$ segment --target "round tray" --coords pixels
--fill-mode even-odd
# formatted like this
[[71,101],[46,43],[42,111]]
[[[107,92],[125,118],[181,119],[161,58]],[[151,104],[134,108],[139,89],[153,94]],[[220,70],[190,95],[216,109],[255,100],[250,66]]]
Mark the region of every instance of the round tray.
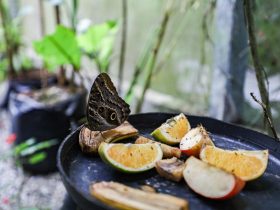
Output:
[[[155,188],[157,192],[166,193],[189,200],[190,209],[201,210],[208,210],[213,209],[217,210],[234,209],[242,210],[249,209],[275,209],[279,210],[280,180],[280,144],[272,138],[257,132],[237,126],[206,117],[188,116],[190,122],[192,127],[201,124],[209,131],[215,145],[222,148],[229,149],[241,149],[254,150],[269,149],[269,159],[268,166],[263,176],[254,181],[247,182],[245,188],[238,195],[231,199],[223,201],[216,201],[204,198],[198,195],[188,188],[183,179],[180,183],[173,182],[159,176],[154,169],[140,174],[125,174],[115,170],[104,163],[98,156],[94,157],[89,156],[82,153],[78,142],[80,127],[67,137],[61,145],[58,152],[57,163],[63,182],[69,194],[74,200],[83,210],[96,209],[114,209],[93,198],[89,192],[89,186],[91,182],[102,181],[115,181],[123,183],[133,187],[137,187],[141,185],[147,184]],[[165,113],[147,113],[145,114],[131,115],[128,120],[134,127],[138,129],[141,135],[148,136],[156,128],[168,119],[177,114]]]

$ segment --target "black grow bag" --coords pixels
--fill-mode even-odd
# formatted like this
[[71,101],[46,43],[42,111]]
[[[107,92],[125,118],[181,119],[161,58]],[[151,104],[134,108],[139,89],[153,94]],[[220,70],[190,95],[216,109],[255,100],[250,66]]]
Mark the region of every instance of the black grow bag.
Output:
[[17,135],[16,136],[15,145],[20,144],[28,139],[33,138],[35,139],[37,143],[48,140],[54,139],[58,140],[58,144],[38,152],[46,151],[47,157],[41,162],[34,164],[30,164],[26,162],[26,158],[20,158],[20,162],[22,163],[24,169],[33,173],[48,173],[56,170],[56,159],[55,159],[58,148],[63,139],[69,134],[74,125],[78,125],[78,120],[85,116],[85,111],[87,91],[83,90],[72,95],[72,96],[65,100],[50,106],[45,106],[41,104],[31,103],[31,101],[19,99],[14,92],[10,95],[8,111],[10,111],[12,120],[11,132]]
[[56,154],[61,141],[67,136],[70,130],[70,120],[63,112],[49,109],[34,109],[15,115],[12,119],[12,129],[16,136],[15,144],[17,145],[23,142],[28,139],[33,138],[35,139],[37,143],[48,140],[55,139],[58,143],[46,149],[41,150],[37,152],[46,152],[47,156],[44,160],[35,164],[30,164],[26,162],[28,157],[19,157],[19,160],[25,170],[35,173],[48,173],[56,170]]
[[[9,105],[9,100],[11,92],[12,93],[20,93],[38,89],[42,88],[42,86],[41,79],[37,79],[33,78],[33,79],[24,80],[14,79],[8,80],[7,82],[3,96],[1,96],[0,101],[0,108],[5,109],[7,109]],[[51,76],[47,78],[47,83],[48,87],[50,85],[57,84],[57,80],[56,76]]]

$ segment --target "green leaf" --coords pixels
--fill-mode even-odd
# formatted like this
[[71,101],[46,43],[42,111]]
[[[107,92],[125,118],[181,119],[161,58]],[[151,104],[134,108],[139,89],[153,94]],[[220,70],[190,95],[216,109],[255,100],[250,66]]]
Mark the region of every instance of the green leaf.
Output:
[[36,164],[43,161],[47,156],[47,153],[45,152],[41,152],[33,155],[29,158],[28,159],[28,163],[31,164]]
[[94,25],[88,28],[88,30],[84,33],[78,36],[78,43],[81,48],[89,55],[94,58],[99,67],[101,71],[107,70],[109,66],[110,60],[112,53],[115,36],[118,29],[118,26],[116,21],[108,21],[106,22],[98,25]]
[[70,29],[63,26],[57,26],[56,30],[53,34],[45,36],[42,40],[33,42],[33,46],[36,52],[41,55],[47,67],[51,69],[57,68],[59,66],[65,64],[71,64],[76,71],[80,68],[81,57],[81,53],[74,32]]
[[14,147],[13,151],[16,156],[20,154],[20,152],[32,145],[36,142],[34,138],[31,138],[21,143],[15,147]]
[[53,140],[44,141],[39,143],[26,148],[25,149],[20,151],[20,155],[23,156],[25,156],[33,154],[38,151],[44,149],[48,148],[59,143],[58,142],[56,139],[51,139]]

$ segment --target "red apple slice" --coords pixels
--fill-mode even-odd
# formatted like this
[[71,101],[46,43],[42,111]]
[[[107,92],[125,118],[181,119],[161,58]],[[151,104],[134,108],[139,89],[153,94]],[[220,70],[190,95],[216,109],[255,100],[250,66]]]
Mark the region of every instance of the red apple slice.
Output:
[[191,129],[182,139],[180,143],[180,150],[184,153],[190,156],[194,156],[198,157],[200,153],[201,148],[205,145],[214,145],[212,141],[204,127],[201,125],[200,125],[195,128]]
[[245,186],[245,182],[232,174],[227,172],[223,170],[210,165],[192,156],[186,162],[186,166],[183,172],[184,178],[190,188],[194,191],[202,196],[213,199],[228,199],[234,196],[240,192],[243,188]]

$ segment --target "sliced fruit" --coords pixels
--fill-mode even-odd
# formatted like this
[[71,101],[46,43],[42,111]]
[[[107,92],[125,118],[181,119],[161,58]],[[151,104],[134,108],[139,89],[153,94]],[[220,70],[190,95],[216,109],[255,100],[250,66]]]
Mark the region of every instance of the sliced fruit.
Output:
[[201,125],[200,125],[195,128],[191,129],[182,139],[180,143],[180,150],[184,153],[190,156],[194,156],[198,157],[201,149],[204,145],[214,145],[214,144],[208,134],[204,127]]
[[163,154],[161,148],[158,144],[126,144],[110,143],[110,144],[102,142],[99,147],[98,152],[103,161],[107,163],[113,167],[121,171],[129,173],[136,173],[149,170],[155,166],[156,161],[162,159]]
[[175,157],[168,159],[160,160],[156,162],[156,166],[155,167],[160,176],[164,177],[171,180],[179,182],[182,179],[183,175],[183,171],[185,167],[185,163]]
[[84,126],[81,130],[79,136],[79,142],[81,149],[84,153],[93,154],[97,154],[98,152],[98,148],[101,143],[101,142],[105,142],[109,143],[118,141],[127,138],[132,137],[138,135],[138,130],[133,127],[129,122],[126,121],[119,126],[113,129],[108,130],[100,132],[101,131],[92,131],[86,127]]
[[201,160],[202,160],[236,175],[245,181],[249,181],[257,178],[261,176],[265,171],[267,167],[268,159],[268,150],[249,151],[247,150],[226,150],[222,149],[212,146],[205,146],[201,151],[200,156]]
[[180,158],[181,154],[181,150],[179,148],[170,146],[163,143],[157,142],[142,136],[140,136],[136,139],[135,144],[136,144],[155,143],[160,145],[163,152],[163,158],[170,158],[175,157]]
[[167,144],[174,145],[180,143],[180,142],[182,138],[191,128],[190,124],[186,116],[182,113],[178,115],[170,119],[169,119],[158,128],[151,133],[152,136],[159,141],[160,141]]
[[183,172],[184,178],[190,188],[194,191],[202,196],[213,199],[228,199],[234,196],[240,192],[243,188],[245,186],[245,182],[232,174],[225,171],[200,160],[192,156],[186,160],[186,166]]
[[188,210],[188,202],[184,199],[179,198],[170,195],[152,192],[147,192],[137,189],[115,182],[101,182],[90,185],[90,191],[91,195],[108,205],[118,209],[127,210]]

